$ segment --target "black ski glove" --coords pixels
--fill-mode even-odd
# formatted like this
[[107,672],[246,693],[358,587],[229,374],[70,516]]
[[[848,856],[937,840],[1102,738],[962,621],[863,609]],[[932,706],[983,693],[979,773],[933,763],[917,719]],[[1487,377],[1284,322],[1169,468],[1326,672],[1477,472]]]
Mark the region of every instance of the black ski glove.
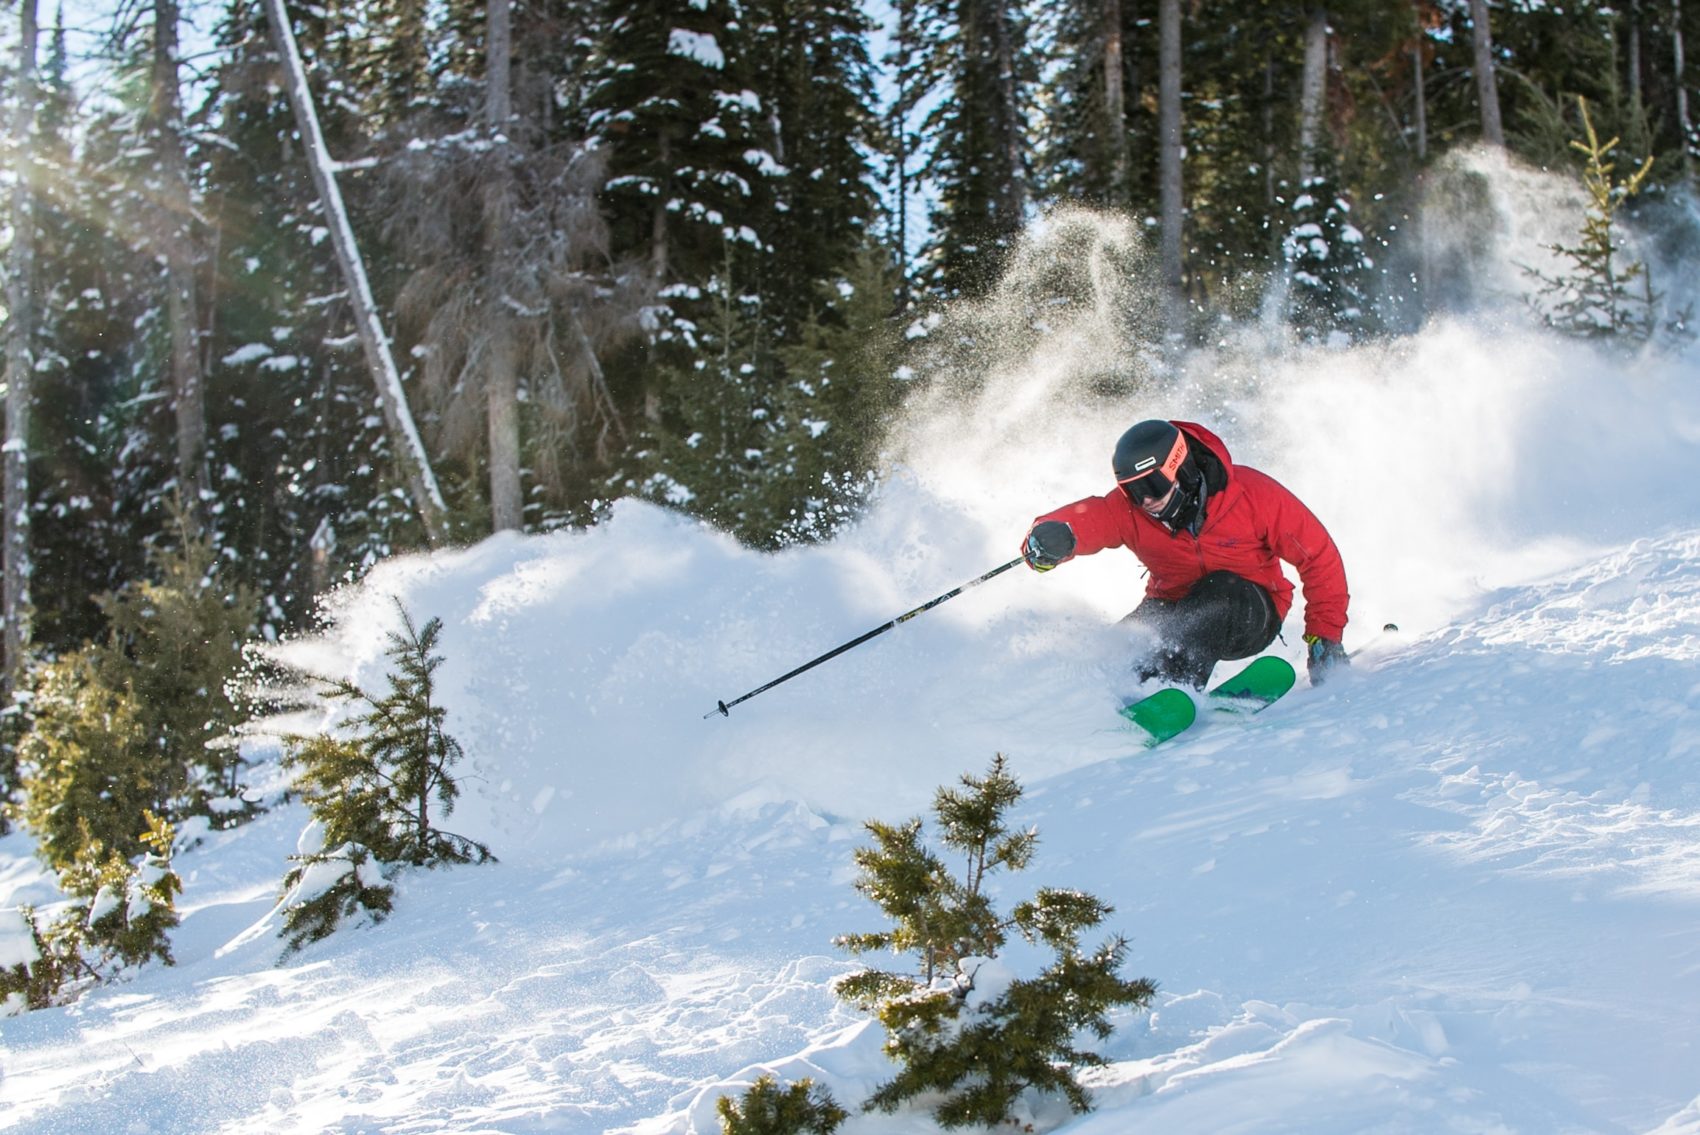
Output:
[[1037,571],[1048,571],[1072,555],[1076,546],[1076,539],[1068,524],[1057,521],[1044,521],[1037,524],[1030,530],[1022,549],[1023,556],[1028,566]]
[[1307,658],[1307,669],[1312,687],[1323,683],[1334,670],[1350,666],[1349,659],[1341,643],[1314,635],[1306,635],[1305,640],[1308,645]]

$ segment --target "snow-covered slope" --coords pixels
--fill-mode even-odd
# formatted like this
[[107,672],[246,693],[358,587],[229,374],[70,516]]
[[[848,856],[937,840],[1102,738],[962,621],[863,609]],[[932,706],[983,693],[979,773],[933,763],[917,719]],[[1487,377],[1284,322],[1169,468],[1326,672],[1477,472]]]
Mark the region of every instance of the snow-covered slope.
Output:
[[[71,1007],[5,1021],[2,1125],[42,1131],[713,1131],[712,1098],[759,1067],[815,1078],[854,1102],[885,1074],[875,1031],[833,1002],[825,983],[849,966],[828,944],[835,933],[872,927],[873,912],[847,885],[861,818],[913,812],[934,786],[1006,750],[1030,786],[1021,817],[1039,826],[1042,853],[1019,887],[1056,882],[1093,890],[1117,906],[1111,925],[1134,940],[1130,969],[1162,983],[1156,1011],[1119,1018],[1108,1068],[1090,1075],[1099,1109],[1077,1120],[1040,1103],[1035,1119],[1071,1131],[1694,1131],[1700,1083],[1700,667],[1700,531],[1634,543],[1543,581],[1486,595],[1470,617],[1422,637],[1383,636],[1363,647],[1350,677],[1316,692],[1303,688],[1251,723],[1214,723],[1163,749],[1136,756],[1114,725],[1111,673],[1066,661],[1090,627],[1007,650],[1017,613],[985,614],[981,630],[937,623],[884,644],[943,675],[989,653],[1005,663],[995,694],[971,681],[928,722],[913,705],[937,691],[882,692],[877,711],[846,688],[878,667],[790,695],[835,711],[812,742],[800,711],[779,696],[728,721],[702,721],[701,700],[655,676],[603,694],[573,733],[540,738],[521,720],[499,731],[499,708],[543,704],[556,686],[462,647],[456,705],[479,772],[459,817],[503,854],[502,864],[406,878],[390,921],[344,933],[278,965],[278,940],[253,932],[304,817],[288,807],[182,858],[189,882],[176,969],[155,969]],[[595,535],[512,542],[421,569],[410,603],[431,595],[464,637],[495,594],[569,565],[588,542],[658,551],[672,537],[690,562],[744,555],[640,508]],[[573,817],[613,783],[647,822],[599,843]],[[670,752],[596,723],[631,712],[657,715],[659,732],[709,738]],[[602,653],[569,618],[555,658],[569,690]],[[932,1130],[914,1114],[853,1118],[847,1133]],[[505,638],[555,641],[516,613]],[[860,808],[831,807],[838,784],[858,780]],[[628,650],[655,635],[631,605]],[[1055,700],[1066,684],[1098,687],[1077,705]],[[879,743],[856,754],[859,713]],[[767,773],[786,755],[799,766],[790,779]],[[607,658],[608,682],[631,663]]]
[[[852,1109],[888,1072],[876,1029],[832,999],[827,983],[851,967],[831,938],[878,924],[849,883],[862,821],[922,813],[936,788],[1006,752],[1028,791],[1018,818],[1040,829],[1039,857],[1008,894],[1050,883],[1089,889],[1116,906],[1108,928],[1132,939],[1128,969],[1162,986],[1153,1011],[1118,1017],[1088,1117],[1035,1100],[1035,1129],[1068,1132],[1700,1132],[1700,490],[1700,381],[1684,359],[1621,364],[1507,328],[1458,323],[1390,347],[1278,357],[1252,383],[1205,356],[1160,399],[1084,410],[1036,354],[910,423],[906,451],[867,520],[829,545],[764,557],[655,507],[625,502],[595,531],[517,538],[386,564],[335,601],[328,635],[287,649],[298,664],[376,684],[397,600],[417,617],[442,617],[448,725],[468,750],[453,828],[492,846],[499,864],[401,877],[394,916],[283,957],[272,902],[307,816],[292,803],[186,852],[177,960],[67,1007],[0,1020],[0,1129],[52,1132],[713,1132],[713,1099],[764,1069],[815,1077]],[[1105,486],[1109,444],[1127,422],[1159,413],[1207,420],[1244,459],[1297,488],[1340,539],[1353,583],[1352,672],[1245,722],[1211,722],[1157,751],[1137,753],[1113,710],[1131,690],[1119,617],[1143,586],[1132,558],[1113,552],[1041,576],[1013,571],[719,718],[712,707],[1007,559],[1033,514]],[[0,907],[52,897],[22,835],[0,840]],[[844,1135],[933,1132],[918,1111],[851,1118]],[[1297,612],[1278,651],[1298,659]]]

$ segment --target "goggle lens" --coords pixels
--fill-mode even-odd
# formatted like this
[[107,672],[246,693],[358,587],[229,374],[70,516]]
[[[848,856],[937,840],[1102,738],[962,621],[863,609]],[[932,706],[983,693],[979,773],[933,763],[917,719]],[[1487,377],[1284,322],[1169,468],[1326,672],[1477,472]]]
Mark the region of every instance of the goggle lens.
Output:
[[1135,504],[1141,504],[1146,501],[1160,499],[1169,492],[1173,482],[1158,470],[1152,470],[1139,476],[1119,482],[1122,489]]

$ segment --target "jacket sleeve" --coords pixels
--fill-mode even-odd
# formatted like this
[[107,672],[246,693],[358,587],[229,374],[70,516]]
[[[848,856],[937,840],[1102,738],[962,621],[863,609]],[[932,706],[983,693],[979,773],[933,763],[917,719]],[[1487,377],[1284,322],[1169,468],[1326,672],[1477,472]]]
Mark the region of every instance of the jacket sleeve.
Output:
[[1049,521],[1060,521],[1067,524],[1076,538],[1076,548],[1073,556],[1088,555],[1113,547],[1131,546],[1131,517],[1125,496],[1119,488],[1104,496],[1086,498],[1035,518],[1033,524]]
[[1348,620],[1349,593],[1342,558],[1334,541],[1318,518],[1289,490],[1270,477],[1241,467],[1239,475],[1257,481],[1257,488],[1266,505],[1270,524],[1265,538],[1279,557],[1297,568],[1305,601],[1305,634],[1339,642]]

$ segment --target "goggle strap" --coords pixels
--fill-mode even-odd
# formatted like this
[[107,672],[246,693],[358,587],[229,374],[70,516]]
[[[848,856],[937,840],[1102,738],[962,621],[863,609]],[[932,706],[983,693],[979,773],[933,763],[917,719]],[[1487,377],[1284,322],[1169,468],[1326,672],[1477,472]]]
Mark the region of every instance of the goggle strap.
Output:
[[[1166,479],[1169,485],[1173,485],[1178,480],[1178,472],[1188,453],[1184,433],[1177,430],[1175,440],[1169,453],[1161,465],[1145,469],[1125,478],[1119,479],[1117,483],[1125,489],[1132,483],[1160,472]],[[1145,496],[1161,496],[1160,492]]]

